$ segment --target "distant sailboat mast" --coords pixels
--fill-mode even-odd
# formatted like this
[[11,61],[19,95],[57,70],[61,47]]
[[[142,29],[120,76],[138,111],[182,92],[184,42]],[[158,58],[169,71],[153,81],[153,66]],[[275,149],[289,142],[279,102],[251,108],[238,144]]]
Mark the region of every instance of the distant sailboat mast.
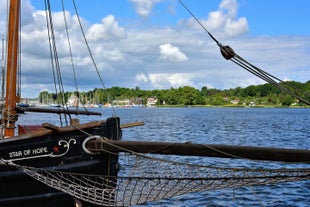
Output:
[[7,49],[8,49],[7,55],[6,66],[6,76],[5,99],[5,106],[3,115],[4,123],[4,136],[9,137],[14,136],[15,127],[15,123],[17,120],[16,108],[15,110],[17,100],[16,93],[17,70],[18,62],[19,38],[19,31],[20,9],[20,0],[10,0],[9,10],[8,37]]

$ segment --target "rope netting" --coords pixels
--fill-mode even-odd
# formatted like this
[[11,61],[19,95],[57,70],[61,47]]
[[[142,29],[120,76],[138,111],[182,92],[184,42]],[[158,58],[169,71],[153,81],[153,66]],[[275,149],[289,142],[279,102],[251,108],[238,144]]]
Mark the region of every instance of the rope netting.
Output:
[[101,206],[130,206],[186,194],[188,193],[227,188],[232,188],[256,185],[263,185],[275,183],[305,180],[310,180],[310,168],[288,169],[265,169],[259,168],[255,169],[239,168],[227,168],[207,166],[201,166],[193,164],[187,164],[164,159],[137,154],[129,154],[125,153],[120,156],[121,167],[117,177],[111,176],[93,175],[53,171],[25,166],[17,165],[13,163],[8,163],[15,166],[33,178],[49,186],[69,194],[78,199]]

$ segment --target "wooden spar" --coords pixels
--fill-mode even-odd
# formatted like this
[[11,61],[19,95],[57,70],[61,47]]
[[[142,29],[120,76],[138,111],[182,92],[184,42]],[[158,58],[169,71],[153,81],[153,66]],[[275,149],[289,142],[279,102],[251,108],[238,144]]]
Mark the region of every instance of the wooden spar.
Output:
[[177,143],[153,142],[129,141],[102,140],[91,140],[86,143],[86,148],[91,152],[99,152],[106,153],[107,151],[112,152],[126,152],[131,151],[139,153],[167,154],[172,155],[202,156],[226,158],[248,159],[253,160],[267,160],[272,161],[295,162],[310,163],[310,150],[275,148],[243,146],[220,145],[208,144]]
[[120,128],[122,128],[120,129],[133,127],[140,126],[144,125],[144,122],[134,122],[132,123],[128,123],[120,125]]
[[16,107],[19,109],[23,111],[35,112],[46,113],[66,114],[74,114],[91,115],[101,115],[101,113],[100,112],[84,111],[76,110],[72,110],[61,108],[54,109],[48,108],[41,108],[23,107]]
[[19,30],[20,8],[20,0],[10,0],[9,10],[8,35],[7,51],[6,78],[5,108],[4,111],[4,137],[9,137],[14,136],[15,127],[15,123],[17,120],[17,116],[15,107],[17,102],[16,91],[17,67],[18,63],[19,37]]

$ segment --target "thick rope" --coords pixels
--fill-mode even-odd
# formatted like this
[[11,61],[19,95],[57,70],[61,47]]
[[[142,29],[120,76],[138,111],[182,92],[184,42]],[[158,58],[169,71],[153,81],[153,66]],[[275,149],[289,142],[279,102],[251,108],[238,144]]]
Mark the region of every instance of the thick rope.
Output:
[[[244,59],[234,52],[234,50],[229,46],[228,45],[224,46],[215,38],[199,20],[182,1],[183,0],[178,0],[181,4],[195,20],[208,34],[211,38],[219,47],[222,55],[226,60],[230,60],[244,69],[248,71],[254,75],[258,77],[276,87],[282,91],[292,96],[301,102],[309,106],[310,106],[310,101],[306,100],[297,94],[298,93],[303,93],[301,90],[295,87],[288,83],[283,81],[276,77],[257,67],[253,65]],[[293,91],[289,89],[294,89],[294,91]]]

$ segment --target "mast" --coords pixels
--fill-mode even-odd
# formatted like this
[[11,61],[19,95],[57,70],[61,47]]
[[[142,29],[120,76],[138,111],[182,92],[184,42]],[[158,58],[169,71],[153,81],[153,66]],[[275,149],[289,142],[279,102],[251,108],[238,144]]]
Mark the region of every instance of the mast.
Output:
[[14,136],[15,127],[15,123],[17,120],[17,114],[15,109],[17,100],[16,93],[17,68],[18,64],[19,37],[19,31],[20,9],[20,0],[10,0],[9,10],[8,25],[8,34],[7,53],[6,76],[6,82],[5,101],[5,105],[3,117],[4,119],[4,137],[9,137]]

